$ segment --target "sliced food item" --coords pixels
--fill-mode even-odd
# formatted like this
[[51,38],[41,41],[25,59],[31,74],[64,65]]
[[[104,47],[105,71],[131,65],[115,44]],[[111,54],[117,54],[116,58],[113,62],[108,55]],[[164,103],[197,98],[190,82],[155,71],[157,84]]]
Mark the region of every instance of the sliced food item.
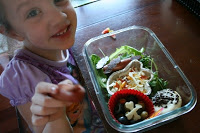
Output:
[[162,90],[157,92],[154,96],[153,98],[152,96],[152,101],[154,105],[155,111],[157,111],[161,109],[162,108],[164,109],[159,113],[162,114],[163,114],[176,109],[181,107],[182,103],[182,99],[180,95],[175,91],[171,89],[164,89]]
[[104,73],[107,74],[113,72],[111,71],[115,71],[113,69],[117,67],[117,65],[121,62],[120,57],[113,59],[109,64],[103,67]]
[[109,61],[109,57],[108,56],[104,56],[106,57],[101,58],[101,61],[100,59],[96,65],[96,69],[100,69],[103,68],[104,65]]
[[136,59],[140,59],[142,57],[140,56],[134,56],[132,57],[121,60],[120,61],[120,57],[114,59],[108,64],[103,67],[104,73],[106,74],[120,70],[126,67],[132,60]]

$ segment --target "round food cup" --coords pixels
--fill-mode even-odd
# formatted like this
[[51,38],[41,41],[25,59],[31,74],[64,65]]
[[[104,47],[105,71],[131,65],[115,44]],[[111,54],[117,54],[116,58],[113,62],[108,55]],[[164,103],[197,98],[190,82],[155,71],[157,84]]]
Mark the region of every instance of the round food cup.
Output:
[[145,105],[145,109],[148,113],[148,116],[151,116],[154,112],[154,107],[152,102],[147,95],[143,94],[143,93],[136,90],[130,89],[123,89],[125,90],[121,90],[114,93],[110,98],[108,102],[108,105],[110,113],[114,120],[115,118],[116,122],[120,123],[116,118],[114,114],[114,110],[116,105],[120,102],[120,99],[125,99],[127,96],[132,95],[136,97],[138,101],[142,101]]

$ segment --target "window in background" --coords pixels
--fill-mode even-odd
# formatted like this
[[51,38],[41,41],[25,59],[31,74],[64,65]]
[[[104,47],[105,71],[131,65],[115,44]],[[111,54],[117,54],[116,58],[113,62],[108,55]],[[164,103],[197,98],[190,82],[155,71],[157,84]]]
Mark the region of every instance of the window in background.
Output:
[[1,33],[0,36],[0,54],[7,51],[8,49],[7,44],[4,43],[6,43],[5,39]]
[[99,0],[71,0],[71,2],[73,6],[73,7],[77,7],[85,5],[93,2],[94,2]]

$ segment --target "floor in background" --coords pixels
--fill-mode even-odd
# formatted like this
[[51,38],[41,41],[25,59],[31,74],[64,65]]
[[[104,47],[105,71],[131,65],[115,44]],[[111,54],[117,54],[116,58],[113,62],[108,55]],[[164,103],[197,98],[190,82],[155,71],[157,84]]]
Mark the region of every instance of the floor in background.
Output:
[[99,0],[71,0],[71,4],[72,2],[73,7],[77,7],[88,4]]

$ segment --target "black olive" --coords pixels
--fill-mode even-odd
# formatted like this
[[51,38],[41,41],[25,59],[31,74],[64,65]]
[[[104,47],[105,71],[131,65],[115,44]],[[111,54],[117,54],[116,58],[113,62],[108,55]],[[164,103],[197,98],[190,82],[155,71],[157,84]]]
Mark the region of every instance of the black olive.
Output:
[[122,114],[120,113],[124,114],[125,112],[124,104],[121,104],[119,103],[115,106],[114,111],[115,116],[117,114]]
[[127,102],[132,101],[133,101],[135,105],[136,103],[137,105],[138,101],[137,97],[132,95],[128,95],[126,98]]
[[138,115],[142,115],[140,114],[145,110],[142,108],[140,108],[136,111]]
[[130,124],[134,124],[139,122],[143,120],[141,119],[139,119],[135,121],[134,119],[133,119],[129,121]]
[[123,116],[125,115],[122,113],[119,114],[117,114],[116,113],[115,118],[118,119]]
[[136,121],[132,119],[132,120],[129,121],[130,124],[134,124],[138,121]]
[[118,117],[118,121],[122,124],[126,125],[130,123],[129,122],[127,118],[128,117],[123,116],[119,118]]

